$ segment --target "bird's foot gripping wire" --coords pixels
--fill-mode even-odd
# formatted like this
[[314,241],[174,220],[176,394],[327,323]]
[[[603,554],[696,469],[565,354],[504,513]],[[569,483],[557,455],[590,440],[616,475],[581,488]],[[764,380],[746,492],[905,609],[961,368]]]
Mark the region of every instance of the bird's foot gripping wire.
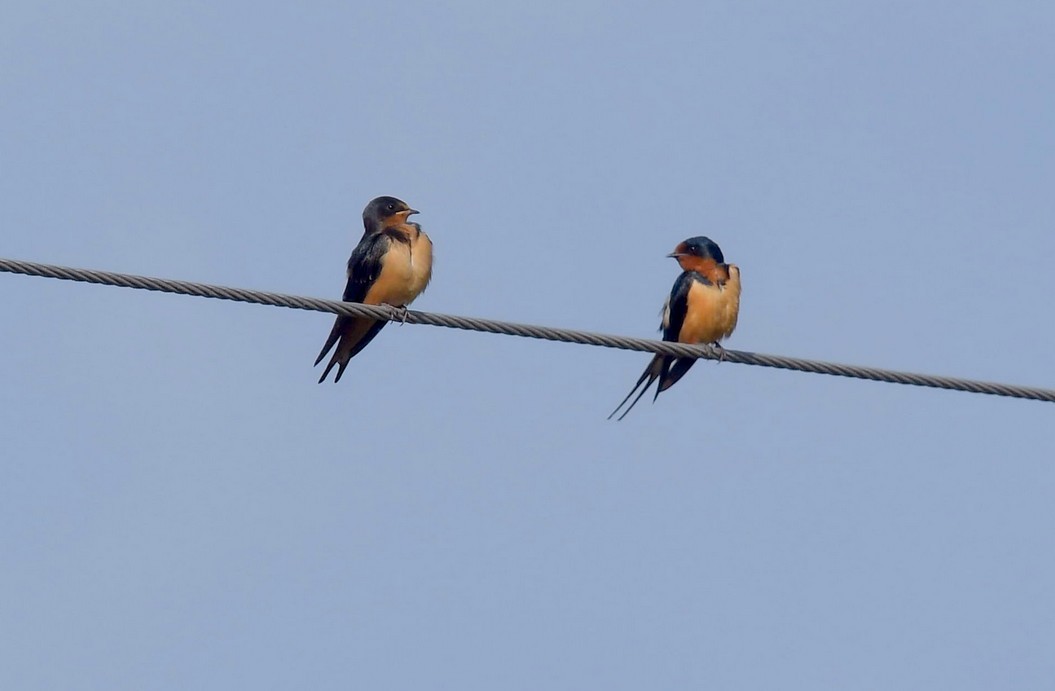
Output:
[[726,349],[718,342],[716,341],[711,343],[711,346],[717,351],[718,355],[717,362],[720,363],[724,361],[726,356]]
[[406,323],[409,312],[408,306],[404,305],[397,306],[395,305],[391,305],[386,303],[386,307],[387,306],[394,310],[398,311],[399,315],[399,321],[400,325],[404,325]]

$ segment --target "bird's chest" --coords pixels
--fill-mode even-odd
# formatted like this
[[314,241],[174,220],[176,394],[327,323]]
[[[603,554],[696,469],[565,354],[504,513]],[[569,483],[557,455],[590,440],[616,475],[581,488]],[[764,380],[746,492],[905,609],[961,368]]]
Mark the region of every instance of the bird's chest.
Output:
[[408,249],[407,268],[411,287],[415,295],[420,294],[426,287],[431,280],[432,268],[432,244],[430,238],[423,232],[419,232],[418,236],[412,241]]
[[685,343],[708,343],[718,341],[728,336],[735,327],[737,307],[734,302],[738,303],[738,291],[734,291],[727,285],[722,287],[696,282],[689,291],[687,310],[684,322],[680,331],[678,341]]
[[378,299],[389,304],[406,305],[415,299],[424,289],[431,277],[432,256],[431,243],[423,232],[408,241],[397,241],[393,242],[385,258],[383,269],[376,285]]

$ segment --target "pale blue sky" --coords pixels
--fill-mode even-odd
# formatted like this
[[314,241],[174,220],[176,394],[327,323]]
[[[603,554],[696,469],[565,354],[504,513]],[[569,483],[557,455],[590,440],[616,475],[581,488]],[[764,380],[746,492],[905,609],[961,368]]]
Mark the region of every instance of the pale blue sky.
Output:
[[[654,405],[642,404],[620,425],[605,420],[648,361],[646,355],[412,326],[386,328],[336,385],[318,385],[311,364],[330,327],[330,316],[0,275],[0,554],[0,688],[581,689],[1050,689],[1055,681],[1055,406],[702,362]],[[389,193],[412,203],[437,246],[434,281],[417,308],[643,336],[654,335],[660,306],[678,271],[666,254],[685,237],[708,234],[743,271],[744,301],[733,348],[1053,387],[1051,302],[1055,291],[1055,8],[1050,2],[913,2],[457,3],[85,3],[8,0],[0,14],[0,256],[338,298],[365,201]]]

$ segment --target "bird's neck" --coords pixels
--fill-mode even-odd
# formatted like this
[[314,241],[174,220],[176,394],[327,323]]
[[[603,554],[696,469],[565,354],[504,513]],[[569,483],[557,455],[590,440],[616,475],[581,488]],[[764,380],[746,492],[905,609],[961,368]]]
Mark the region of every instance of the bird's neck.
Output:
[[713,258],[704,258],[693,256],[684,256],[679,258],[679,263],[682,269],[686,271],[693,271],[700,274],[716,285],[726,282],[729,278],[729,274],[728,265],[717,263]]
[[397,224],[391,224],[383,227],[380,232],[392,234],[400,236],[409,242],[415,240],[421,233],[419,224],[413,223],[399,223]]

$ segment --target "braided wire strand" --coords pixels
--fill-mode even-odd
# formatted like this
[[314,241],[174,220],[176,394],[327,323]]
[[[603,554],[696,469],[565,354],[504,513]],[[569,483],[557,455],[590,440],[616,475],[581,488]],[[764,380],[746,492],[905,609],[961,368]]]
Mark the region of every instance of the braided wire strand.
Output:
[[1048,402],[1055,402],[1055,390],[907,372],[727,349],[721,351],[711,346],[701,346],[575,330],[429,312],[407,311],[392,307],[369,305],[184,281],[70,267],[0,258],[0,272],[170,293],[246,303],[313,311],[457,329],[684,357],[721,360],[733,363],[868,380]]

